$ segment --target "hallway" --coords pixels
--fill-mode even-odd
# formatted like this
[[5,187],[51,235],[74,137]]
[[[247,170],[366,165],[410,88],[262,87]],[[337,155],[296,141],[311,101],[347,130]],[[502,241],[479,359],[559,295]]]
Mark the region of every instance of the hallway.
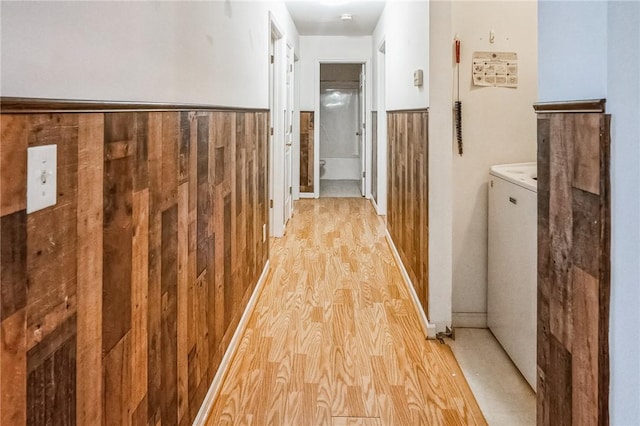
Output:
[[273,240],[271,251],[271,271],[208,420],[209,425],[241,424],[306,425],[396,425],[441,424],[470,425],[486,423],[449,347],[434,341],[425,340],[416,312],[384,236],[384,225],[367,199],[335,199],[300,200],[284,238]]

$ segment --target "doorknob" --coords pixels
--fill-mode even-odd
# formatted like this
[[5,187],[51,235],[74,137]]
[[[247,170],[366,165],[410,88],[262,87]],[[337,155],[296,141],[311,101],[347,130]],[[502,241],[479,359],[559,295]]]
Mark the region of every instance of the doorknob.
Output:
[[357,137],[358,136],[361,136],[361,132],[356,132]]

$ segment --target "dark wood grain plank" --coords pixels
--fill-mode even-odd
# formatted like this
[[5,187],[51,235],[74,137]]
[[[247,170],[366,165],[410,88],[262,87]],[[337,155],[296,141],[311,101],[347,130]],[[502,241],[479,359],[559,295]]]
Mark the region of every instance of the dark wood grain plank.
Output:
[[197,119],[198,124],[197,131],[197,263],[196,272],[199,277],[208,265],[211,257],[210,248],[210,219],[212,215],[212,210],[211,191],[209,181],[209,131],[210,125],[209,116],[199,116]]
[[161,183],[162,191],[162,203],[161,205],[163,210],[168,208],[176,203],[179,168],[178,162],[179,156],[180,126],[180,120],[178,115],[174,113],[166,112],[162,114],[162,179]]
[[572,370],[571,374],[573,390],[572,395],[572,402],[573,424],[588,425],[598,425],[598,410],[593,408],[598,406],[599,387],[598,382],[599,371],[598,358],[599,343],[598,339],[599,329],[599,291],[597,278],[574,266],[572,270],[573,290],[573,299],[572,304],[574,311],[574,346],[581,349],[573,351],[572,358]]
[[[148,342],[147,338],[148,332],[147,318],[148,306],[149,242],[149,193],[148,189],[133,193],[132,222],[133,228],[132,251],[131,318],[129,370],[130,378],[130,392],[128,398],[128,411],[132,413],[136,411],[145,398],[147,392],[148,376]],[[146,404],[143,410],[146,416]]]
[[162,422],[170,424],[177,424],[178,420],[177,389],[177,290],[178,268],[177,262],[178,238],[178,209],[176,204],[162,212],[162,245],[161,250],[162,262],[161,288],[162,296],[161,340],[162,362],[161,384],[162,392]]
[[549,397],[549,405],[550,417],[554,425],[572,425],[572,369],[571,354],[560,340],[552,335],[550,339],[550,369],[547,374],[547,389]]
[[233,212],[237,216],[241,214],[244,204],[244,187],[246,184],[244,161],[245,160],[247,140],[246,134],[247,128],[247,122],[252,125],[251,116],[247,114],[237,114],[236,119],[235,151],[234,160],[234,177],[233,190],[235,194],[234,202],[236,207]]
[[191,127],[190,112],[181,112],[179,116],[179,136],[178,159],[178,184],[181,184],[187,181],[189,174],[189,158],[191,135]]
[[223,286],[225,317],[225,322],[224,327],[226,331],[228,329],[229,323],[233,316],[235,307],[234,300],[235,294],[233,286],[232,265],[231,260],[232,256],[231,239],[232,239],[231,224],[232,217],[231,210],[231,197],[228,195],[224,197],[223,206],[223,232],[221,236],[223,241],[223,255],[224,259],[223,264]]
[[28,407],[26,424],[30,425],[47,424],[75,424],[76,395],[76,316],[71,316],[39,344],[27,352],[27,401]]
[[162,298],[161,285],[161,250],[162,228],[161,214],[162,198],[162,113],[151,113],[149,117],[149,201],[149,250],[147,310],[147,342],[148,354],[147,395],[147,416],[150,424],[156,424],[156,419],[161,419],[161,382],[162,354],[161,331],[161,302]]
[[28,279],[27,302],[27,344],[30,349],[44,338],[75,312],[77,258],[76,243],[76,205],[68,204],[50,209],[38,211],[27,216],[27,275]]
[[571,248],[572,264],[582,269],[587,273],[598,277],[600,265],[600,261],[599,256],[594,256],[594,249],[601,247],[600,220],[600,197],[591,193],[585,192],[579,189],[572,189],[572,196],[573,213],[572,224],[572,240],[573,244]]
[[[104,354],[108,353],[131,328],[131,287],[132,265],[132,227],[133,159],[132,155],[135,145],[135,117],[130,114],[105,114],[105,155],[103,193],[104,198],[103,225],[103,284],[102,349]],[[112,157],[108,156],[109,151],[114,152],[113,145],[127,145],[126,154]]]
[[555,248],[551,251],[551,282],[562,284],[551,287],[549,296],[550,308],[551,333],[558,338],[570,353],[572,345],[571,302],[570,257],[572,246],[572,181],[574,173],[573,166],[573,148],[575,136],[572,116],[566,118],[560,115],[553,115],[550,122],[552,138],[552,143],[550,147],[550,164],[551,172],[549,186],[550,245]]
[[27,379],[26,334],[26,309],[22,308],[3,320],[0,325],[0,374],[2,378],[0,382],[0,403],[2,407],[0,411],[0,424],[5,425],[26,425],[27,407]]
[[135,114],[135,157],[134,180],[134,191],[139,191],[149,187],[148,158],[148,147],[149,141],[148,137],[149,123],[149,114],[144,112]]
[[189,350],[188,333],[189,324],[188,319],[189,259],[188,240],[189,236],[188,209],[189,188],[187,181],[179,186],[178,190],[177,221],[177,266],[176,319],[177,393],[177,417],[179,422],[188,417],[188,354]]
[[78,424],[96,424],[101,421],[102,411],[102,372],[102,294],[103,258],[102,254],[103,240],[103,191],[104,145],[104,116],[100,114],[79,116],[78,149],[78,186],[77,231],[78,256],[77,261],[77,302],[78,306],[77,317],[77,410],[76,420]]
[[600,129],[600,116],[597,114],[577,114],[574,118],[575,131],[577,143],[574,144],[573,187],[598,195],[600,192]]
[[314,168],[315,164],[314,147],[314,112],[310,111],[301,111],[300,114],[300,192],[314,192]]
[[131,356],[131,333],[126,333],[106,355],[103,359],[103,386],[104,390],[103,397],[102,423],[106,425],[117,425],[128,424],[130,420],[129,405],[129,401],[131,382],[130,360]]
[[133,413],[131,417],[131,426],[146,426],[148,417],[147,410],[147,401],[145,397],[136,408]]
[[11,214],[26,208],[27,150],[29,128],[27,118],[20,116],[5,114],[0,122],[0,164],[0,186],[2,190],[0,194],[0,216]]
[[27,216],[24,209],[11,214],[0,217],[0,298],[0,322],[4,320],[26,306],[27,296],[27,283],[26,264],[27,258],[26,239],[27,235],[26,230]]

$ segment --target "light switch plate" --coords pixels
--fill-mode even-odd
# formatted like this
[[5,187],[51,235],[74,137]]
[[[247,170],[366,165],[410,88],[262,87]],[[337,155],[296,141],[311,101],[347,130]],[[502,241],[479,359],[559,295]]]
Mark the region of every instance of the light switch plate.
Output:
[[27,213],[31,213],[56,204],[57,198],[57,145],[46,145],[44,146],[32,147],[28,148],[27,153]]
[[421,69],[419,69],[414,72],[414,86],[421,87],[423,84],[423,70]]

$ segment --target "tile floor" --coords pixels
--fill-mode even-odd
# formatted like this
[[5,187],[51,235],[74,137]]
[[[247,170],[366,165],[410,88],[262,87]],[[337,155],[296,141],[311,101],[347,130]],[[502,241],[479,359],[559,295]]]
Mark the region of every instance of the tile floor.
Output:
[[456,341],[447,339],[446,343],[450,345],[489,425],[494,426],[523,426],[536,424],[536,399],[535,394],[524,378],[517,369],[491,332],[487,329],[455,328]]
[[331,197],[340,198],[361,197],[360,182],[359,180],[326,180],[322,179],[320,182],[320,197],[323,198]]

